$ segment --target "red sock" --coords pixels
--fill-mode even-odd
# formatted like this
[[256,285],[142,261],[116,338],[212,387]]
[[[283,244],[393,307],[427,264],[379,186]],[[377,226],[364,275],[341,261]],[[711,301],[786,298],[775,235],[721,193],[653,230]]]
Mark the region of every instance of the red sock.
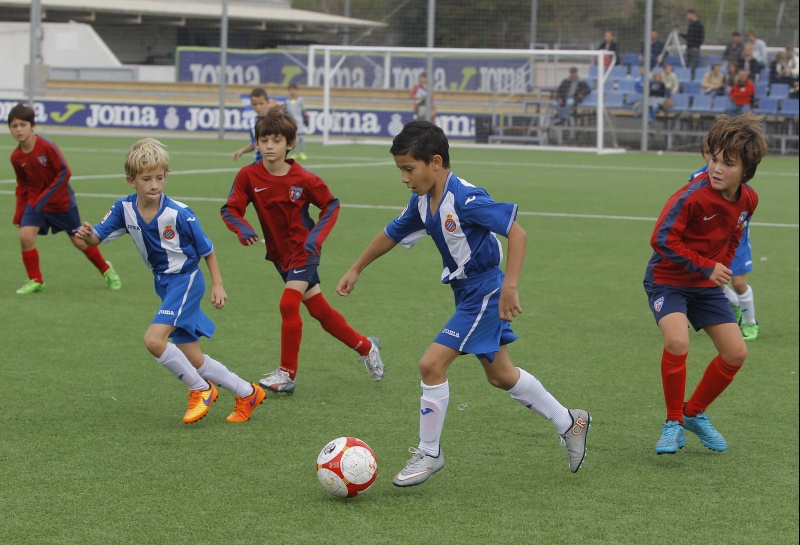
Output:
[[96,247],[89,246],[83,253],[94,265],[98,269],[101,274],[105,273],[109,268],[109,266],[102,255],[99,249]]
[[733,380],[735,375],[741,368],[741,366],[735,366],[725,362],[719,354],[709,364],[700,382],[691,397],[687,402],[684,411],[687,416],[693,417],[706,410],[709,405],[724,391]]
[[280,367],[289,374],[290,378],[294,380],[297,372],[299,351],[302,337],[302,319],[299,310],[303,293],[293,289],[285,289],[281,298],[279,306],[282,318],[281,329],[281,346]]
[[686,360],[688,354],[676,355],[672,354],[665,349],[662,353],[661,368],[662,382],[666,406],[667,420],[677,421],[683,423],[683,409],[686,381]]
[[319,321],[324,330],[351,348],[355,350],[362,356],[368,355],[371,348],[371,344],[367,338],[354,330],[340,313],[331,307],[321,292],[305,301],[304,303],[311,316]]
[[40,270],[40,265],[38,251],[35,247],[34,249],[26,251],[22,251],[22,260],[29,279],[34,280],[39,283],[43,283],[42,274]]

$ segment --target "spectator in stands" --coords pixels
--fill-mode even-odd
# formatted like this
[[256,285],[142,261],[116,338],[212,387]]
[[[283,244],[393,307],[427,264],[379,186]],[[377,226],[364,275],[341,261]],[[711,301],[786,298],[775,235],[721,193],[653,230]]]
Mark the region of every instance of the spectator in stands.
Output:
[[[651,74],[651,78],[649,82],[648,115],[648,122],[652,123],[660,110],[666,110],[672,107],[671,94],[663,80],[663,76],[661,71],[656,71]],[[644,67],[640,67],[640,75],[635,81],[635,90],[639,93],[643,93],[644,87]],[[633,106],[634,111],[637,115],[641,115],[642,109],[642,102],[638,101]]]
[[669,63],[665,63],[663,67],[663,75],[662,79],[670,94],[677,94],[680,89],[680,83],[672,67]]
[[591,90],[586,82],[578,78],[578,69],[572,66],[569,70],[569,77],[564,79],[560,84],[556,92],[556,101],[555,105],[557,112],[557,116],[556,125],[573,125],[572,112],[573,108],[579,104]]
[[791,88],[790,88],[788,96],[792,99],[796,99],[800,98],[800,80],[795,80],[793,83]]
[[786,76],[784,77],[789,81],[785,81],[790,84],[797,80],[800,76],[800,59],[798,59],[798,54],[795,52],[793,43],[789,43],[785,47]]
[[604,41],[598,46],[597,50],[606,50],[615,52],[615,57],[605,57],[605,67],[608,68],[615,65],[618,61],[618,47],[616,42],[614,39],[614,34],[610,31],[606,31],[604,34]]
[[[415,119],[422,120],[427,120],[434,121],[436,114],[433,93],[428,91],[428,82],[426,72],[422,72],[418,77],[418,81],[411,89],[409,95],[412,101],[412,105],[415,117]],[[428,106],[430,106],[430,116],[428,119]]]
[[[664,60],[665,50],[665,43],[659,39],[659,32],[656,30],[651,30],[650,45],[650,68],[652,69],[657,66],[661,66]],[[640,65],[644,63],[644,52],[645,54],[644,44],[643,43],[638,57]]]
[[755,93],[755,86],[750,78],[747,69],[738,70],[736,82],[731,87],[728,94],[732,102],[732,107],[727,113],[734,115],[738,115],[751,109],[753,97]]
[[764,40],[760,39],[755,31],[752,30],[748,32],[748,40],[752,47],[752,51],[753,55],[762,67],[767,67],[769,62],[768,57],[767,45]]
[[760,64],[754,56],[752,50],[752,45],[748,41],[743,47],[741,56],[737,59],[737,67],[741,70],[743,69],[748,71],[750,75],[750,79],[755,82],[759,80],[760,78],[761,71],[764,66]]
[[742,54],[743,47],[744,45],[742,41],[740,32],[736,31],[732,31],[731,39],[727,44],[723,53],[723,61],[728,61],[726,62],[734,61],[738,62],[738,60]]
[[780,83],[784,82],[784,79],[788,77],[790,80],[790,76],[787,71],[785,53],[783,52],[777,52],[775,59],[770,66],[770,78],[769,83]]
[[724,76],[721,71],[720,63],[713,63],[711,70],[704,75],[701,84],[701,89],[704,94],[720,95],[724,95],[726,85],[725,82]]
[[738,65],[736,61],[731,61],[727,63],[727,71],[724,76],[724,82],[727,88],[735,84],[737,80],[738,69]]
[[699,19],[699,15],[695,9],[690,9],[686,11],[687,28],[687,32],[681,35],[686,41],[686,63],[691,69],[692,80],[693,78],[700,61],[700,48],[704,41],[704,27],[702,23]]

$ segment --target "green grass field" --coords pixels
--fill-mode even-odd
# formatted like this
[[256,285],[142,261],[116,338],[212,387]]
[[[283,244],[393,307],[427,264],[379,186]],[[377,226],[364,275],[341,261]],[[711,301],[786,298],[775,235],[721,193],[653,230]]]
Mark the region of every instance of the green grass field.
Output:
[[[224,390],[208,416],[192,427],[182,424],[186,390],[148,354],[141,339],[158,304],[151,277],[129,239],[101,246],[124,280],[123,290],[113,293],[63,234],[37,239],[47,291],[23,298],[13,293],[26,279],[11,218],[14,206],[12,171],[6,159],[0,167],[0,307],[3,315],[0,384],[0,541],[4,544],[387,544],[768,544],[798,542],[798,159],[766,157],[753,183],[761,199],[752,229],[754,270],[747,278],[754,289],[761,331],[742,372],[708,412],[730,445],[724,454],[706,450],[691,433],[684,449],[674,456],[656,456],[653,450],[664,416],[659,366],[662,343],[641,286],[653,223],[665,201],[701,163],[700,155],[607,155],[454,148],[451,157],[455,174],[487,189],[496,200],[515,201],[530,242],[520,290],[523,313],[512,325],[521,338],[510,349],[515,363],[533,373],[564,405],[588,409],[594,418],[584,469],[572,475],[552,425],[488,385],[475,358],[460,358],[450,369],[451,400],[442,440],[447,467],[421,486],[401,490],[390,483],[417,443],[420,386],[417,361],[453,310],[451,290],[440,283],[441,262],[430,240],[409,250],[398,248],[368,268],[350,298],[337,297],[334,285],[374,235],[401,210],[409,197],[386,147],[309,145],[307,166],[324,178],[343,205],[337,226],[325,245],[321,270],[326,297],[360,332],[381,337],[387,377],[374,384],[351,351],[326,334],[306,313],[296,395],[269,397],[245,425],[226,423],[234,398]],[[253,382],[278,365],[280,322],[277,304],[283,284],[263,256],[263,246],[244,248],[225,227],[218,213],[238,167],[229,156],[242,142],[164,137],[173,162],[165,193],[192,206],[215,245],[229,299],[224,310],[205,309],[218,326],[215,338],[202,341],[205,351]],[[96,224],[117,197],[130,192],[121,173],[125,151],[138,138],[54,135],[72,169],[82,217]],[[377,482],[361,497],[343,501],[324,492],[315,478],[314,459],[328,440],[345,434],[361,438],[375,449],[380,467]],[[716,351],[703,332],[692,336],[688,387],[692,389]],[[0,150],[7,158],[14,142],[7,137]]]

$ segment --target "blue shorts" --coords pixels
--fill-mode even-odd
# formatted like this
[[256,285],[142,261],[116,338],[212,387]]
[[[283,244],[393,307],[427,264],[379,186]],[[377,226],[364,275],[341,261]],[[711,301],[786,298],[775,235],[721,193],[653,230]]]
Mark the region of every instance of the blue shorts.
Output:
[[657,324],[666,315],[678,312],[686,315],[689,321],[696,331],[707,326],[726,323],[738,323],[726,296],[721,288],[689,288],[644,282],[650,309],[653,313]]
[[306,292],[321,282],[317,269],[318,265],[307,265],[291,269],[287,271],[282,270],[278,265],[273,263],[276,269],[285,283],[289,281],[303,281],[308,282]]
[[20,223],[20,227],[34,226],[39,227],[39,235],[46,235],[49,231],[55,234],[62,231],[66,232],[72,237],[81,225],[80,216],[77,206],[71,208],[67,211],[62,213],[40,212],[35,211],[31,205],[27,205],[23,213]]
[[729,267],[732,271],[732,276],[740,276],[752,272],[752,258],[749,231],[749,223],[745,228],[735,255]]
[[509,322],[499,318],[499,300],[504,274],[499,268],[474,278],[454,281],[450,283],[454,293],[456,311],[433,341],[463,353],[468,353],[492,362],[501,345],[510,344],[518,338],[511,328]]
[[197,341],[201,336],[210,338],[213,334],[216,326],[201,309],[200,305],[205,293],[205,283],[203,275],[199,268],[191,272],[176,274],[158,274],[154,276],[155,291],[162,300],[162,304],[151,323],[170,325],[176,328],[171,335],[174,343],[179,344],[185,344]]

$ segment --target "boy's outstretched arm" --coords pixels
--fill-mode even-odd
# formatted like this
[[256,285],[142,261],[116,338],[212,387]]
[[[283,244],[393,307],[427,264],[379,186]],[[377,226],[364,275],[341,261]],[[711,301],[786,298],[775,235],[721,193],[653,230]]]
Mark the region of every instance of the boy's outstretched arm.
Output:
[[239,160],[237,159],[246,153],[247,153],[251,152],[255,150],[255,145],[251,143],[251,144],[248,145],[234,152],[232,156],[234,161]]
[[523,228],[515,221],[508,234],[508,251],[505,276],[501,290],[499,305],[500,319],[511,322],[513,318],[522,313],[517,288],[518,280],[520,276],[525,258],[527,239],[527,235]]
[[368,245],[362,254],[340,280],[336,289],[337,293],[342,296],[347,296],[353,289],[362,271],[371,263],[394,248],[398,244],[381,231]]
[[224,289],[216,255],[213,252],[205,257],[206,264],[209,270],[212,282],[211,297],[212,304],[215,308],[220,309],[224,307],[227,299],[227,295]]
[[87,245],[92,247],[97,246],[102,242],[94,233],[92,224],[88,222],[84,221],[75,233],[74,236],[84,241]]

